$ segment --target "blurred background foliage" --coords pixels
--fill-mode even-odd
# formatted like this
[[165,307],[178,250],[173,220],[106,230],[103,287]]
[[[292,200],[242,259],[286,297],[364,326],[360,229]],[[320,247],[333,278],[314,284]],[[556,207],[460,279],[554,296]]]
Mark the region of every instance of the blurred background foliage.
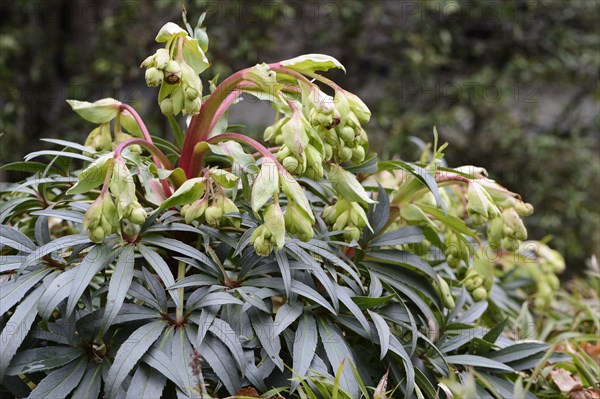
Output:
[[[206,24],[211,42],[208,55],[214,67],[204,76],[205,82],[216,73],[223,77],[238,69],[263,61],[272,62],[310,52],[333,54],[347,67],[348,74],[334,72],[334,79],[363,98],[375,115],[368,127],[373,149],[383,158],[398,156],[412,161],[419,152],[415,138],[430,141],[436,125],[442,139],[452,144],[446,154],[450,166],[472,164],[486,167],[492,176],[536,206],[535,216],[528,219],[531,238],[552,237],[551,244],[565,254],[571,271],[580,269],[592,253],[598,254],[600,243],[600,121],[599,116],[600,2],[595,0],[428,1],[398,0],[367,2],[361,0],[309,1],[221,1],[189,0],[185,2],[192,24],[202,11],[207,11]],[[147,88],[138,64],[158,46],[152,41],[158,28],[169,20],[180,21],[180,0],[1,0],[0,5],[0,159],[3,163],[17,160],[40,145],[38,137],[62,137],[83,142],[91,127],[73,114],[63,100],[70,98],[93,100],[110,95],[139,108],[154,134],[168,135],[168,127],[159,114],[154,91]],[[257,104],[232,116],[253,127],[255,135],[271,122],[269,110]],[[18,173],[0,179],[18,179]]]

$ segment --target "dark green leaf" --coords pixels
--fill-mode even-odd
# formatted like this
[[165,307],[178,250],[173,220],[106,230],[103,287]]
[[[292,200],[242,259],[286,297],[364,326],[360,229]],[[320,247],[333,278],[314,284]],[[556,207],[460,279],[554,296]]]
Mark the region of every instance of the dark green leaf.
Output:
[[212,334],[214,336],[220,340],[227,346],[233,357],[238,367],[243,373],[245,369],[245,365],[244,352],[240,341],[236,333],[228,323],[216,317],[208,329]]
[[302,314],[303,310],[303,306],[300,302],[296,302],[292,304],[286,303],[280,307],[276,314],[275,321],[275,335],[277,336],[287,328]]
[[18,273],[20,273],[24,270],[38,261],[43,257],[53,252],[81,244],[86,244],[91,242],[87,234],[76,234],[74,235],[64,236],[50,242],[38,248],[28,256],[20,268]]
[[0,285],[0,315],[4,314],[19,301],[23,298],[23,296],[51,271],[51,269],[45,268],[41,268],[30,273],[24,274],[14,279]]
[[383,359],[386,355],[389,349],[389,343],[391,332],[389,327],[384,319],[378,314],[372,311],[368,310],[368,312],[375,325],[379,337],[380,349],[380,359]]
[[38,348],[25,350],[16,354],[5,373],[9,375],[27,374],[51,369],[62,366],[74,360],[83,355],[82,349],[78,348],[59,346],[49,346]]
[[[139,245],[138,249],[142,255],[148,262],[150,265],[159,276],[163,282],[164,286],[169,287],[176,283],[175,282],[172,272],[167,264],[160,255],[151,249],[143,245]],[[179,306],[179,298],[176,292],[168,291],[177,306]]]
[[11,317],[6,324],[0,335],[0,381],[3,376],[17,350],[26,337],[37,315],[35,309],[39,299],[43,293],[45,288],[42,285],[32,292],[19,304]]
[[320,318],[318,327],[320,336],[328,359],[334,371],[337,371],[343,362],[346,364],[342,370],[340,378],[340,387],[351,394],[353,397],[357,397],[359,392],[359,388],[352,370],[351,364],[355,364],[350,348],[342,332],[329,320],[324,318]]
[[279,336],[274,334],[275,330],[273,320],[270,315],[255,308],[251,308],[248,312],[252,325],[257,337],[261,343],[263,348],[267,353],[272,361],[279,369],[283,371],[284,364],[280,356],[281,344]]
[[0,238],[2,238],[0,244],[9,246],[14,247],[14,243],[13,245],[9,244],[12,242],[19,244],[20,245],[15,249],[19,250],[24,250],[28,252],[34,251],[36,248],[36,246],[29,238],[19,231],[13,228],[4,225],[0,225]]
[[137,362],[147,351],[160,335],[166,326],[165,321],[159,320],[144,325],[131,334],[127,340],[121,345],[117,352],[112,366],[105,381],[105,389],[108,397],[112,398],[116,397],[123,382]]
[[369,246],[372,247],[391,246],[415,243],[421,243],[424,239],[424,235],[422,229],[416,226],[409,226],[385,233],[378,237],[373,241],[369,242]]
[[127,393],[127,398],[159,398],[162,396],[162,392],[166,383],[166,379],[163,375],[151,368],[141,363],[137,368],[130,383]]
[[446,356],[445,359],[447,363],[451,364],[455,364],[463,366],[468,366],[481,367],[507,372],[514,372],[515,370],[505,364],[498,361],[479,356],[473,355],[455,355],[451,356]]
[[100,394],[100,388],[102,381],[102,364],[97,364],[94,362],[90,362],[86,371],[81,381],[71,396],[74,399],[97,399]]
[[[314,357],[318,341],[317,327],[316,322],[313,316],[305,312],[298,325],[295,335],[293,350],[293,366],[294,374],[300,377],[304,377],[308,371]],[[298,386],[298,380],[292,382],[292,391]]]
[[80,382],[86,370],[87,364],[87,358],[83,357],[79,360],[71,363],[59,369],[52,372],[45,377],[30,394],[29,398],[33,399],[42,398],[66,398]]
[[547,350],[551,346],[547,344],[531,342],[524,342],[522,343],[518,343],[497,351],[488,354],[487,357],[502,363],[509,363],[514,361],[521,360]]
[[79,299],[95,275],[109,264],[114,258],[115,254],[111,254],[110,249],[103,245],[95,245],[85,257],[81,263],[73,269],[76,274],[75,281],[67,295],[69,297],[66,310],[66,316],[70,315],[75,308]]
[[220,274],[220,270],[209,257],[196,249],[178,240],[160,237],[145,237],[141,243],[155,245],[171,251],[174,251],[198,260],[207,266],[208,266]]
[[234,396],[241,387],[242,383],[237,368],[233,367],[234,361],[229,352],[223,343],[215,338],[207,335],[200,345],[200,352],[212,369],[219,377],[230,394]]
[[126,246],[121,252],[117,260],[115,268],[110,280],[106,305],[101,330],[106,331],[112,325],[120,310],[133,278],[134,272],[134,262],[135,260],[133,246]]

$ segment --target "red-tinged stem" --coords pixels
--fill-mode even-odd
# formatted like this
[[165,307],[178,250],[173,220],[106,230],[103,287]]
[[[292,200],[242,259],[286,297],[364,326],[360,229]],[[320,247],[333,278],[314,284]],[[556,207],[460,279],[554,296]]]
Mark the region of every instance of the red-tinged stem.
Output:
[[236,99],[230,97],[237,87],[238,83],[242,82],[244,78],[244,73],[249,69],[244,69],[232,75],[223,81],[208,98],[201,108],[199,113],[193,117],[187,130],[179,164],[186,174],[188,178],[195,176],[199,170],[193,168],[192,161],[195,147],[198,142],[205,141],[210,133],[211,127],[217,122],[213,122],[217,113],[223,114],[227,108],[220,108],[225,101],[229,100],[230,104]]
[[262,156],[270,159],[274,161],[278,167],[279,170],[284,170],[283,166],[279,162],[276,157],[272,154],[270,150],[257,141],[243,134],[226,132],[213,137],[207,140],[210,144],[226,140],[231,140],[247,144],[255,148]]
[[121,109],[125,110],[131,114],[132,115],[139,126],[141,131],[144,136],[145,140],[152,144],[153,144],[153,142],[148,130],[143,121],[139,115],[135,110],[134,108],[127,104],[123,103],[121,105]]
[[122,155],[122,151],[127,147],[133,145],[138,145],[144,148],[150,152],[157,160],[156,164],[160,164],[160,166],[170,170],[175,169],[171,163],[164,153],[153,144],[141,138],[133,138],[124,141],[117,146],[115,150],[115,158],[120,158]]
[[[163,167],[169,170],[173,170],[174,168],[170,161],[163,152],[153,144],[141,138],[132,138],[120,143],[115,150],[115,158],[120,158],[123,150],[130,145],[138,145],[144,148],[150,152],[157,167]],[[161,179],[160,181],[166,196],[169,197],[172,195],[172,190],[168,183],[167,179]],[[175,181],[175,185],[180,185],[184,182]]]
[[[153,145],[153,141],[145,124],[140,116],[134,108],[127,104],[123,103],[122,102],[121,107],[124,111],[125,110],[131,114],[137,123],[141,130],[146,142],[150,144],[159,153],[164,156],[162,158],[149,149],[153,156],[153,160],[158,168],[164,167],[172,170],[173,167],[164,154]],[[170,196],[172,193],[171,189],[166,181],[161,181],[161,183],[165,192],[165,195]],[[138,144],[142,146],[142,143],[135,143]],[[164,161],[168,161],[165,163]]]
[[[192,118],[191,122],[187,130],[184,144],[182,150],[179,165],[185,172],[188,177],[196,176],[199,173],[201,166],[193,163],[194,151],[196,144],[207,139],[209,135],[221,116],[231,105],[239,95],[244,87],[244,75],[252,68],[247,68],[237,72],[224,80],[208,98],[201,108],[200,112]],[[311,86],[313,85],[306,77],[299,73],[283,66],[277,62],[273,64],[269,64],[269,68],[274,71],[289,75],[295,78],[301,83]]]

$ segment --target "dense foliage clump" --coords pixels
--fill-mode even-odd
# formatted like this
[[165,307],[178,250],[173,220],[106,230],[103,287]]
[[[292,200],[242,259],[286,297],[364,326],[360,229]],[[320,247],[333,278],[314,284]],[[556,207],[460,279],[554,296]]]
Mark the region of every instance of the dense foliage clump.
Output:
[[[183,16],[186,30],[171,22],[163,26],[155,40],[163,46],[142,62],[148,86],[159,87],[158,103],[172,130],[173,143],[151,135],[135,109],[112,98],[94,102],[68,101],[75,112],[95,126],[84,145],[57,139],[46,140],[63,149],[34,152],[12,167],[30,170],[32,176],[3,195],[0,232],[2,254],[0,379],[19,397],[141,397],[219,397],[251,392],[275,395],[371,397],[436,397],[440,380],[448,380],[447,390],[468,386],[480,395],[500,397],[523,391],[521,370],[526,373],[540,361],[559,361],[565,356],[546,352],[548,344],[524,341],[506,331],[510,320],[518,315],[524,299],[533,298],[533,306],[541,310],[551,306],[564,263],[560,255],[542,243],[529,241],[522,219],[533,212],[533,206],[488,177],[486,170],[471,166],[448,168],[434,130],[435,142],[424,149],[419,162],[380,161],[369,150],[369,139],[364,127],[372,113],[362,100],[319,73],[344,67],[334,58],[316,53],[240,70],[221,82],[210,80],[206,94],[199,75],[210,65],[205,55],[209,42],[201,20],[194,29]],[[242,93],[270,102],[278,115],[264,133],[265,145],[243,134],[226,120],[229,107],[242,101]],[[185,133],[181,128],[180,114],[187,116]],[[50,162],[30,161],[45,156]]]

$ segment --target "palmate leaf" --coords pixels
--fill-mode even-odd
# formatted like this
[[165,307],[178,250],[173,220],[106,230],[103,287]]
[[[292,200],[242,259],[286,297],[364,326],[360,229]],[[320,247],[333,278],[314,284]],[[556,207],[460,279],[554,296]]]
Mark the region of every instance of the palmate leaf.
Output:
[[239,370],[244,374],[245,370],[245,365],[244,352],[240,341],[237,335],[230,325],[225,321],[219,318],[215,318],[208,329],[212,335],[223,342],[227,346],[233,357]]
[[105,389],[108,397],[112,399],[116,397],[123,382],[135,365],[143,356],[160,335],[166,326],[166,322],[159,320],[143,325],[130,335],[128,339],[122,344],[118,350],[105,382]]

